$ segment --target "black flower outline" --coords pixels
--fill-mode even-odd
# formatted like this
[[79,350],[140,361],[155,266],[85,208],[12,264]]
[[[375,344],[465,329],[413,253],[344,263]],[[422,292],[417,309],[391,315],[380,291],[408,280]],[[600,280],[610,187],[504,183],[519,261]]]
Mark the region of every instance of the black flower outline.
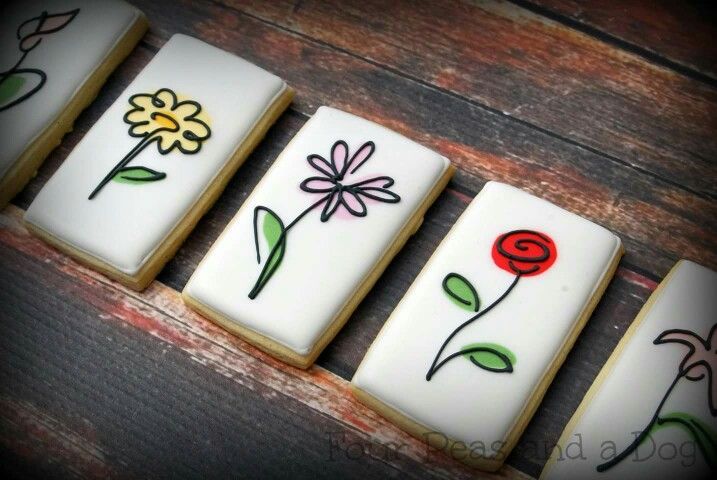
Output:
[[[471,305],[450,291],[448,280],[452,277],[458,279],[464,284],[475,300],[476,313],[453,330],[444,341],[438,350],[426,375],[426,381],[431,381],[436,372],[453,359],[476,352],[486,351],[496,356],[505,364],[505,368],[497,369],[487,368],[469,357],[474,364],[486,370],[497,372],[513,373],[513,362],[506,354],[491,348],[468,346],[440,360],[443,353],[453,338],[462,330],[485,315],[505,300],[516,286],[521,278],[538,275],[550,268],[557,257],[557,247],[549,235],[532,230],[520,229],[507,232],[498,236],[493,245],[491,255],[496,266],[512,273],[516,276],[504,293],[488,306],[480,311],[477,292],[468,279],[454,272],[448,274],[444,279],[442,286],[445,292],[453,299],[464,305]],[[529,255],[529,249],[531,245],[540,249],[540,255]],[[512,243],[506,248],[505,242],[512,238]]]
[[44,38],[63,29],[74,20],[81,9],[77,8],[66,12],[51,14],[46,11],[37,16],[24,21],[18,27],[16,31],[16,37],[19,42],[18,47],[22,54],[18,61],[8,70],[0,72],[0,86],[17,74],[29,74],[36,75],[39,79],[37,85],[18,97],[0,106],[0,113],[26,100],[42,89],[47,80],[47,73],[37,68],[20,68],[28,54],[40,44]]
[[317,154],[307,156],[308,163],[323,176],[310,176],[300,183],[300,188],[304,191],[310,193],[327,194],[325,204],[320,217],[322,222],[328,221],[341,205],[351,214],[357,217],[366,217],[368,209],[362,197],[386,203],[397,203],[402,199],[399,195],[388,189],[395,184],[393,178],[386,176],[378,176],[346,185],[345,179],[349,178],[370,159],[375,150],[375,145],[371,140],[365,143],[348,159],[349,148],[346,142],[338,139],[331,148],[331,161]]
[[92,201],[108,182],[117,177],[137,183],[145,183],[163,180],[167,174],[142,166],[127,167],[129,163],[150,144],[156,142],[159,154],[166,155],[176,148],[183,154],[197,154],[201,149],[202,143],[211,136],[211,130],[207,123],[197,118],[203,108],[198,102],[191,100],[179,101],[175,92],[168,88],[160,88],[154,93],[140,93],[131,96],[128,101],[132,108],[123,117],[123,121],[130,126],[128,133],[131,137],[141,138],[138,144],[125,155],[100,182],[87,198]]
[[[342,204],[351,215],[358,217],[367,217],[368,210],[364,198],[386,203],[399,203],[402,197],[389,189],[395,183],[393,178],[384,175],[360,180],[347,184],[345,180],[355,174],[372,156],[376,148],[374,142],[366,141],[349,159],[349,146],[344,140],[337,140],[331,147],[330,161],[317,154],[311,154],[306,157],[310,166],[319,172],[322,176],[312,176],[305,179],[300,183],[300,189],[308,193],[321,194],[320,198],[301,212],[292,220],[285,224],[277,213],[264,205],[255,206],[253,219],[254,241],[258,264],[262,261],[259,238],[261,230],[265,238],[269,250],[259,275],[248,296],[252,300],[256,298],[280,266],[284,257],[287,243],[287,234],[299,221],[315,209],[323,206],[320,218],[321,222],[327,222]],[[270,227],[270,234],[263,228],[268,220]]]
[[196,117],[202,112],[202,107],[198,102],[191,100],[179,101],[175,92],[167,88],[162,88],[151,94],[141,93],[133,95],[129,98],[129,103],[133,108],[124,115],[123,121],[131,126],[129,130],[129,135],[136,138],[152,136],[156,138],[158,151],[162,154],[170,153],[174,148],[187,155],[200,152],[203,142],[211,136],[211,128],[204,122]]
[[673,414],[664,414],[662,410],[675,387],[682,378],[695,382],[707,377],[707,400],[710,413],[713,417],[717,416],[717,409],[715,405],[716,387],[713,368],[717,365],[717,351],[715,343],[717,339],[717,322],[711,327],[707,337],[703,338],[695,332],[684,329],[669,329],[664,331],[653,341],[654,345],[676,343],[688,347],[688,352],[680,362],[677,374],[661,399],[650,421],[628,446],[613,458],[595,467],[598,472],[603,472],[612,468],[630,456],[650,434],[654,427],[669,424],[677,424],[689,433],[699,448],[708,464],[712,470],[717,469],[717,460],[713,454],[717,440],[713,432],[704,428],[696,418],[683,418],[677,417]]

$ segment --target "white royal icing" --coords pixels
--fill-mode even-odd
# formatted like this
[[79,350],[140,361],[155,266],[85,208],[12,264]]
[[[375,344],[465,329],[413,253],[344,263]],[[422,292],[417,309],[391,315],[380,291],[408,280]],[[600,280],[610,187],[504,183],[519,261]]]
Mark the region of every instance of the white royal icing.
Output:
[[[620,252],[620,240],[604,228],[511,186],[490,181],[469,206],[436,251],[391,316],[363,360],[352,381],[359,388],[441,437],[465,443],[472,458],[489,457],[499,460],[496,448],[505,440],[525,406],[534,396],[539,382],[567,339],[580,314],[604,279],[609,266]],[[552,238],[557,253],[552,264],[538,275],[522,277],[502,302],[462,330],[450,341],[441,359],[474,343],[500,344],[516,355],[512,373],[487,371],[476,366],[463,356],[457,356],[445,364],[427,382],[426,375],[442,343],[458,326],[475,314],[457,306],[443,290],[442,283],[448,273],[458,273],[471,282],[480,298],[482,310],[501,297],[515,279],[515,274],[498,267],[492,256],[494,241],[503,234],[518,229],[534,230]]]
[[[670,421],[655,429],[638,449],[602,472],[597,471],[597,466],[617,458],[649,426],[663,399],[664,403],[658,414],[661,419],[674,418],[674,412],[690,414],[693,428],[700,424],[712,434],[700,438],[715,462],[715,432],[717,428],[716,412],[710,412],[710,391],[713,405],[717,400],[715,389],[717,369],[717,333],[709,338],[717,320],[717,273],[690,261],[682,261],[674,269],[671,276],[645,307],[644,316],[630,337],[620,344],[581,405],[582,414],[572,419],[561,440],[560,450],[556,449],[542,476],[547,479],[609,479],[642,478],[651,479],[710,478],[710,467],[696,440],[683,426]],[[710,365],[711,376],[704,364],[694,366],[690,374],[694,381],[683,376],[670,388],[681,371],[690,371],[689,366],[701,360]],[[675,332],[667,335],[663,332],[676,329],[690,331],[708,343],[709,349],[696,337]],[[690,345],[678,341],[685,340],[695,345],[695,353],[690,357]],[[654,344],[655,339],[662,336],[662,343]]]
[[[136,273],[209,186],[230,157],[286,86],[281,79],[229,53],[187,36],[175,34],[91,129],[37,196],[24,218],[78,249],[130,275]],[[122,119],[130,109],[129,98],[137,93],[152,94],[163,88],[170,88],[182,99],[197,101],[201,106],[201,119],[211,128],[211,135],[202,141],[199,152],[186,154],[176,148],[166,155],[160,154],[156,142],[147,145],[128,166],[142,166],[167,174],[163,180],[135,185],[110,182],[90,201],[88,196],[121,159],[139,143],[140,138],[129,136],[130,125]],[[199,127],[194,130],[202,135],[207,132]]]
[[[369,273],[448,168],[449,162],[442,156],[384,127],[336,109],[321,107],[286,147],[198,267],[186,287],[186,294],[240,325],[260,333],[302,355],[307,354]],[[367,213],[365,217],[355,217],[342,206],[325,223],[320,220],[322,208],[312,210],[287,232],[284,258],[279,267],[253,301],[248,296],[256,282],[266,258],[265,251],[259,265],[256,255],[253,233],[254,208],[260,205],[272,209],[287,225],[305,209],[322,198],[321,194],[302,191],[300,185],[304,179],[322,175],[307,163],[307,155],[316,154],[330,160],[332,147],[338,139],[346,142],[350,158],[367,142],[374,141],[375,151],[354,174],[345,176],[344,185],[379,176],[389,176],[396,182],[387,189],[400,196],[398,204],[365,199]],[[264,239],[260,232],[259,239],[263,247]]]
[[[90,76],[141,15],[139,10],[122,1],[98,0],[33,0],[20,2],[12,2],[6,7],[0,20],[0,72],[4,72],[16,65],[23,55],[20,45],[25,38],[24,48],[31,46],[40,38],[40,43],[29,51],[17,68],[21,70],[32,69],[42,70],[47,78],[42,87],[24,100],[0,112],[0,179],[4,175],[38,135],[48,128]],[[50,15],[70,12],[80,9],[74,17],[70,15],[48,19],[40,31],[55,30],[32,38],[29,34],[38,30],[39,19],[28,23],[22,28],[18,39],[18,29],[25,21],[38,17],[45,11]],[[19,98],[39,84],[38,73],[21,72],[14,75],[23,78],[24,83],[12,98]],[[0,108],[13,100],[0,101]]]

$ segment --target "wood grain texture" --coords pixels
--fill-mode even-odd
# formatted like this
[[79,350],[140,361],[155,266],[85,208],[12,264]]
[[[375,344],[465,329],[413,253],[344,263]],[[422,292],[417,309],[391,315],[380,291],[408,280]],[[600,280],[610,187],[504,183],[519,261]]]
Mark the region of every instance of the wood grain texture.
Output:
[[[686,256],[705,264],[715,263],[714,238],[714,202],[707,202],[666,186],[666,190],[654,190],[660,186],[643,179],[629,177],[628,173],[600,175],[601,163],[591,163],[591,153],[584,159],[575,156],[581,152],[554,139],[545,144],[543,135],[536,137],[527,130],[522,130],[518,141],[507,145],[525,151],[524,155],[545,158],[545,165],[535,165],[531,158],[517,156],[506,149],[506,142],[501,139],[484,139],[480,146],[462,149],[470,156],[464,161],[480,161],[481,178],[463,169],[454,178],[449,190],[464,193],[463,202],[467,203],[487,179],[495,178],[499,167],[508,173],[496,178],[521,186],[570,210],[597,221],[620,235],[627,247],[627,262],[652,275],[659,275],[668,270],[678,256]],[[196,262],[186,266],[193,268],[281,150],[308,117],[295,110],[284,116],[227,188],[227,192],[219,200],[220,207],[209,212],[210,221],[201,223],[195,234],[201,236],[199,241],[191,235],[188,240],[194,246],[180,250],[179,257],[186,251],[195,252]],[[42,186],[100,113],[119,93],[122,87],[153,55],[145,48],[140,48],[109,82],[108,92],[80,117],[76,131],[66,137],[62,145],[53,153],[40,170],[37,177],[14,202],[25,209]],[[462,208],[452,207],[448,217],[428,215],[444,227],[444,233]],[[459,161],[456,148],[443,152],[455,161]],[[414,138],[426,135],[419,130],[408,131],[403,132]],[[485,148],[500,150],[504,158],[485,152]],[[455,135],[473,134],[470,128],[461,128]],[[541,184],[527,178],[528,172],[541,178]],[[604,180],[618,185],[595,186],[595,182]],[[439,144],[450,147],[449,142],[439,139]],[[574,172],[579,167],[595,171]],[[638,231],[638,240],[631,238]],[[213,212],[222,212],[217,218]]]
[[717,80],[717,15],[712,1],[694,0],[677,2],[668,0],[625,0],[618,2],[607,0],[531,0],[527,2],[574,21],[641,49],[651,52],[677,64],[701,73],[713,80]]
[[717,251],[714,247],[717,229],[717,207],[714,201],[694,195],[683,188],[640,172],[624,164],[612,162],[603,156],[531,128],[506,116],[493,113],[448,93],[429,87],[338,50],[212,3],[193,2],[182,8],[172,8],[159,1],[141,6],[156,20],[146,41],[158,49],[174,31],[189,33],[251,60],[285,78],[298,92],[293,108],[305,115],[312,115],[318,105],[329,104],[380,122],[447,155],[466,175],[457,175],[458,189],[474,196],[486,179],[497,179],[523,188],[609,228],[622,237],[628,248],[626,261],[644,270],[663,276],[678,257],[686,257],[710,266],[717,266]]
[[[605,168],[605,161],[596,155],[482,111],[444,94],[428,90],[391,74],[384,75],[384,82],[367,82],[366,76],[337,73],[330,76],[303,61],[293,67],[301,70],[287,70],[286,66],[298,63],[289,54],[268,65],[255,57],[262,38],[274,32],[249,18],[244,30],[237,32],[232,42],[225,42],[219,46],[249,57],[267,68],[279,68],[294,86],[302,86],[295,108],[306,114],[312,113],[316,104],[336,104],[326,92],[342,85],[346,91],[369,91],[375,100],[354,104],[349,97],[339,106],[393,126],[409,136],[421,140],[447,155],[470,175],[459,175],[453,185],[473,196],[487,179],[497,179],[512,183],[606,226],[620,235],[628,247],[627,261],[646,271],[661,275],[667,271],[676,258],[682,256],[710,265],[717,265],[717,254],[714,248],[716,205],[666,183],[654,181],[625,167]],[[354,71],[362,68],[377,69],[326,49],[306,44],[300,48],[316,49],[313,55],[318,64],[351,62],[346,66]],[[125,83],[150,59],[153,53],[144,48],[138,50],[120,70]],[[60,149],[59,156],[65,155],[84,131],[78,125],[79,135],[70,135]],[[103,96],[103,104],[93,106],[85,117],[94,120],[100,114],[93,112],[111,103]],[[119,80],[108,87],[111,100],[120,92]],[[414,105],[414,98],[425,98],[425,105]],[[60,160],[57,154],[50,158],[57,166]],[[51,168],[41,170],[41,176],[53,172]],[[24,194],[25,201],[19,203],[26,206],[31,196]],[[257,37],[254,44],[241,37]],[[35,192],[40,185],[36,183],[28,189]],[[154,38],[153,42],[160,46],[163,40]],[[410,119],[403,124],[397,119]],[[307,98],[307,92],[316,99]]]
[[[156,281],[146,292],[136,293],[75,262],[32,237],[20,226],[21,211],[10,206],[0,217],[0,268],[5,273],[0,280],[0,290],[5,307],[0,324],[0,374],[4,380],[0,389],[0,439],[27,460],[43,459],[84,477],[102,478],[113,472],[129,476],[224,476],[238,472],[246,477],[287,475],[290,467],[292,478],[472,478],[474,472],[440,453],[432,451],[357,402],[348,392],[348,381],[316,366],[305,372],[288,366],[244,343],[185,307],[178,293]],[[526,478],[512,468],[488,478]],[[292,464],[276,461],[284,455],[292,456]],[[72,313],[58,319],[54,312]]]
[[389,69],[397,70],[420,82],[459,96],[507,116],[511,116],[586,147],[606,154],[610,159],[679,183],[705,195],[716,197],[714,157],[717,153],[717,89],[657,65],[512,4],[498,1],[467,2],[458,0],[385,2],[380,0],[358,0],[346,2],[307,1],[255,2],[248,0],[221,0],[226,4],[297,34],[325,43]]
[[[60,298],[71,305],[57,305],[55,300],[48,303],[45,321],[62,324],[70,317],[80,317],[79,322],[62,327],[79,333],[95,327],[87,317],[87,302],[92,303],[94,314],[89,316],[111,321],[117,316],[163,340],[189,348],[183,333],[179,333],[154,319],[136,314],[136,310],[156,310],[171,316],[180,317],[188,315],[222,338],[222,344],[243,345],[240,341],[195,314],[189,314],[179,302],[177,293],[156,282],[145,294],[137,294],[113,284],[101,275],[83,268],[35,239],[29,238],[19,224],[19,212],[4,218],[4,227],[0,234],[3,252],[17,250],[25,256],[12,268],[2,267],[9,297],[1,300],[11,316],[2,324],[10,326],[27,321],[12,314],[45,302],[44,297],[35,298],[38,291]],[[601,365],[601,357],[593,353],[595,337],[605,358],[655,283],[631,272],[622,270],[587,328],[597,328],[597,334],[591,334],[586,358],[579,341],[574,354],[583,360],[568,360],[565,366],[573,371],[566,376],[560,374],[552,388],[560,392],[553,403],[550,393],[507,463],[536,476],[545,460],[550,439],[557,439],[562,427],[563,416],[567,416],[564,395],[579,400],[578,391],[585,391]],[[318,362],[336,371],[344,371],[346,380],[350,377],[390,310],[390,305],[395,304],[412,279],[397,274],[387,278],[387,273],[348,325],[356,328],[347,327]],[[160,344],[147,342],[128,350],[125,355],[141,357],[134,364],[117,373],[118,381],[125,381],[146,368],[147,356],[165,348]],[[207,408],[195,399],[183,399],[186,410],[209,422],[225,414]],[[62,394],[79,395],[76,384],[66,384],[61,372],[48,372],[49,379]],[[148,395],[162,395],[148,385],[135,381],[126,387],[129,392],[144,392],[149,389]],[[267,398],[240,398],[255,409],[266,409]],[[325,436],[322,423],[314,423],[312,428],[306,426],[303,435]],[[36,353],[44,351],[48,344],[37,338],[24,348]],[[70,345],[60,341],[65,355],[86,349],[85,345]],[[54,279],[44,271],[49,268],[62,271],[71,277]],[[213,368],[226,368],[232,361],[224,356],[214,360]],[[255,352],[263,362],[275,367],[287,367],[265,355]],[[139,437],[151,431],[153,435],[158,425],[147,424],[144,430],[137,430],[132,434]],[[172,358],[165,360],[175,368],[185,368],[186,359]],[[69,411],[103,408],[97,405],[75,405],[68,406]],[[162,459],[165,455],[154,443],[143,447]],[[191,422],[184,416],[172,420],[185,428],[191,428]],[[37,378],[21,378],[17,380],[30,386],[37,382]],[[161,416],[161,411],[153,410],[142,413],[151,418]],[[366,424],[363,411],[357,411],[356,416],[360,425]],[[95,354],[101,356],[108,346],[99,345]],[[106,327],[109,336],[117,325],[111,322]],[[99,376],[87,380],[87,385],[96,385]],[[137,465],[141,472],[146,467],[146,458]],[[134,305],[132,298],[141,298],[142,306]],[[109,427],[103,423],[97,429],[106,433]],[[28,270],[35,272],[26,280],[21,280]],[[100,381],[100,391],[105,392],[109,386]],[[326,400],[333,406],[339,400],[333,397]],[[187,391],[201,390],[202,385],[195,385]],[[269,444],[278,440],[272,437],[264,440]],[[181,370],[167,375],[186,375]],[[7,288],[7,283],[18,284],[14,289]],[[355,449],[352,442],[347,442],[347,449]],[[194,359],[197,351],[187,350]],[[244,372],[248,367],[242,366],[235,369]],[[82,282],[76,282],[77,275],[83,278]],[[267,376],[266,370],[262,370],[261,377]],[[62,353],[53,361],[61,361]],[[584,368],[586,360],[591,368]],[[12,371],[9,377],[18,377]],[[230,405],[236,400],[226,400]]]
[[[150,17],[151,32],[113,76],[14,204],[25,208],[83,135],[173,33],[187,33],[241,56],[285,78],[298,92],[292,109],[280,119],[147,292],[137,295],[76,264],[28,236],[17,224],[19,210],[7,209],[0,219],[0,465],[18,476],[52,477],[266,475],[287,477],[462,478],[474,474],[427,453],[414,442],[396,452],[380,445],[408,437],[353,401],[344,388],[377,332],[446,232],[489,178],[509,182],[601,224],[621,235],[628,252],[598,308],[586,327],[501,474],[519,478],[517,469],[535,477],[584,393],[658,280],[682,256],[717,269],[717,207],[714,197],[714,138],[703,142],[713,124],[713,88],[610,43],[507,3],[422,2],[410,9],[405,2],[321,3],[157,0],[137,3]],[[305,375],[275,362],[183,308],[176,300],[192,271],[281,150],[320,104],[332,105],[382,123],[448,156],[460,170],[427,214],[424,225],[398,255],[340,333]],[[341,458],[329,461],[331,431]],[[379,445],[354,460],[345,454]],[[572,93],[552,99],[567,84]]]

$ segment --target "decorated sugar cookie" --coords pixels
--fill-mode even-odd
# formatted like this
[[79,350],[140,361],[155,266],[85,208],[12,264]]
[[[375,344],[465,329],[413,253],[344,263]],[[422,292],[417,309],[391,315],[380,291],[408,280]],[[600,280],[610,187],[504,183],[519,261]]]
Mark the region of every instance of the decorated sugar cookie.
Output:
[[351,382],[359,399],[421,439],[468,464],[487,470],[497,470],[514,446],[560,364],[613,275],[622,252],[621,240],[605,229],[534,196],[507,185],[489,182],[459,219],[392,314],[370,348]]
[[29,54],[40,45],[43,39],[47,38],[51,35],[65,28],[76,16],[80,12],[79,7],[66,12],[50,13],[44,10],[35,17],[29,18],[18,25],[16,33],[18,40],[19,59],[11,68],[0,73],[0,112],[7,110],[30,98],[44,86],[47,80],[47,75],[42,68],[28,68],[26,60]]
[[664,479],[685,478],[710,478],[717,469],[717,336],[717,273],[692,262],[680,261],[652,295],[611,356],[567,426],[541,476],[545,479],[611,479],[634,478]]
[[71,126],[80,111],[92,100],[107,77],[131,50],[147,29],[147,21],[140,11],[120,0],[31,0],[22,2],[12,2],[6,6],[0,19],[0,122],[3,126],[0,134],[0,208],[18,193]]
[[450,178],[453,170],[447,159],[384,127],[336,109],[321,107],[292,140],[199,265],[183,292],[184,299],[192,307],[229,330],[292,365],[307,368],[336,333],[406,240],[419,226],[425,211]]
[[291,100],[293,93],[281,79],[235,56],[187,36],[174,35],[81,141],[35,199],[25,217],[31,232],[115,279],[133,288],[144,288],[176,250],[198,219],[217,197],[234,172]]
[[130,162],[148,146],[155,144],[158,152],[164,155],[176,150],[184,154],[197,154],[201,149],[202,143],[210,137],[211,130],[207,122],[201,119],[202,107],[198,102],[191,100],[179,101],[175,92],[167,88],[162,88],[153,93],[139,93],[130,97],[129,102],[132,107],[123,117],[124,121],[130,125],[128,135],[141,139],[109,172],[92,191],[88,198],[93,199],[107,183],[113,180],[122,183],[142,183],[163,180],[167,174],[142,166],[129,166]]
[[339,209],[355,217],[365,217],[368,213],[366,202],[371,200],[386,203],[396,203],[400,201],[400,196],[391,190],[394,180],[390,177],[382,175],[362,179],[357,173],[360,168],[375,152],[375,143],[369,141],[360,146],[354,154],[349,157],[348,146],[344,140],[337,140],[331,148],[331,162],[317,154],[307,156],[308,163],[322,175],[308,177],[298,186],[305,192],[316,194],[320,198],[311,204],[286,225],[275,212],[268,207],[260,205],[254,208],[254,236],[258,263],[262,263],[259,242],[260,223],[262,232],[271,247],[256,283],[249,294],[249,298],[255,298],[280,265],[286,248],[288,231],[305,216],[315,210],[321,210],[320,216],[321,222],[327,222]]
[[460,307],[476,313],[453,330],[440,347],[426,375],[426,380],[430,381],[434,374],[449,361],[462,356],[469,359],[473,364],[488,371],[513,373],[513,365],[516,361],[515,355],[505,346],[496,344],[475,343],[465,346],[441,360],[441,356],[451,340],[464,329],[487,314],[507,299],[521,278],[538,275],[548,269],[556,259],[557,253],[555,244],[547,235],[531,230],[515,230],[499,235],[493,247],[492,257],[497,266],[513,274],[514,279],[500,296],[488,306],[482,309],[478,293],[469,280],[454,272],[447,274],[442,283],[443,291]]

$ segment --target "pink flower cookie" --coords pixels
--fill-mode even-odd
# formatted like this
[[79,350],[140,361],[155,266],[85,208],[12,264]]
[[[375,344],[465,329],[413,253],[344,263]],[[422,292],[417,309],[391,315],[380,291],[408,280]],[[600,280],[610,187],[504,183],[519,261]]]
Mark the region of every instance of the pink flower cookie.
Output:
[[391,260],[421,223],[425,212],[452,175],[453,169],[446,158],[380,125],[332,108],[321,107],[289,143],[200,264],[185,288],[182,296],[190,306],[227,329],[287,363],[306,369],[339,330]]

